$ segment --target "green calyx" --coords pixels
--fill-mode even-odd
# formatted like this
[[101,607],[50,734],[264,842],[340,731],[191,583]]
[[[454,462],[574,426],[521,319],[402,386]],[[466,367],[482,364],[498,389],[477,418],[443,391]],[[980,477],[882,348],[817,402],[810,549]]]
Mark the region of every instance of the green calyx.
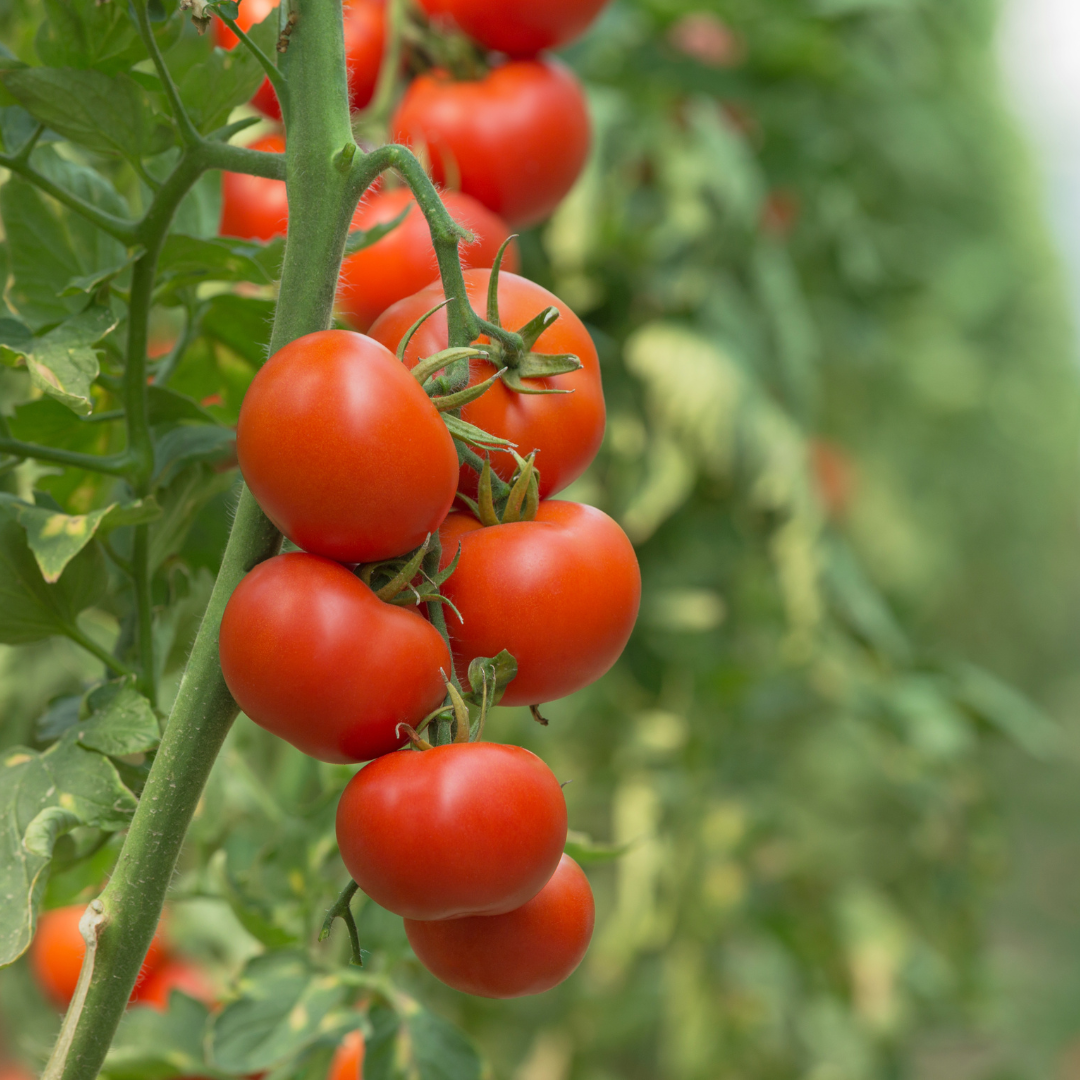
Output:
[[429,534],[422,545],[410,553],[394,559],[365,564],[356,568],[356,574],[383,602],[410,607],[432,602],[445,604],[460,616],[453,604],[439,592],[441,586],[455,570],[460,556],[460,546],[454,558],[445,569],[431,574],[424,568],[425,558],[434,550],[435,542],[434,534]]
[[[496,657],[474,657],[469,666],[467,676],[470,689],[465,693],[451,680],[447,680],[445,703],[430,713],[414,728],[406,724],[399,724],[399,731],[405,733],[415,750],[427,750],[439,745],[480,741],[489,709],[500,701],[507,687],[517,674],[517,660],[506,650],[502,650]],[[432,723],[436,735],[434,743],[423,737],[423,733]]]
[[[522,348],[516,351],[494,337],[486,347],[489,362],[502,371],[502,382],[516,392],[526,394],[548,394],[573,392],[568,390],[527,385],[523,380],[547,378],[579,370],[583,366],[578,356],[571,354],[552,354],[532,351],[537,340],[560,316],[558,307],[550,306],[541,311],[516,331],[522,342]],[[496,327],[502,327],[498,304],[498,289],[502,260],[507,247],[515,237],[510,235],[502,244],[492,266],[487,295],[487,322]]]
[[485,458],[479,476],[477,499],[473,500],[459,492],[457,497],[483,525],[488,526],[534,520],[539,506],[539,472],[535,464],[536,450],[525,459],[511,449],[518,466],[509,485],[501,484],[505,491],[497,498],[494,491],[495,478],[489,459]]

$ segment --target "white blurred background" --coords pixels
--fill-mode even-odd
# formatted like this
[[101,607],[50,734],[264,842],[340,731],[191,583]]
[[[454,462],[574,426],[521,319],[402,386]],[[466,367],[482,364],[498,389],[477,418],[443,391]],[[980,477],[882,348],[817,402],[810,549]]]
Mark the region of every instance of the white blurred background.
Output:
[[1005,72],[1016,108],[1040,158],[1054,235],[1070,270],[1074,312],[1080,312],[1080,0],[1006,0],[1000,26],[999,47]]

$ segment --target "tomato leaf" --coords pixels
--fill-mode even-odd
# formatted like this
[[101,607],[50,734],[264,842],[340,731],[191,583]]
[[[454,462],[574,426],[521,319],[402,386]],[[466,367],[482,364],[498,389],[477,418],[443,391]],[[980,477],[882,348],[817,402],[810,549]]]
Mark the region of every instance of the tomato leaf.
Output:
[[10,963],[25,951],[32,937],[45,882],[43,872],[49,863],[56,838],[78,825],[89,825],[112,831],[126,827],[135,806],[135,800],[108,759],[78,745],[76,732],[72,729],[43,754],[20,746],[7,751],[0,760],[0,893],[6,900],[0,907],[0,964]]
[[0,643],[11,644],[34,642],[62,632],[74,624],[77,614],[97,600],[105,589],[107,577],[103,554],[97,544],[87,545],[71,560],[55,584],[46,583],[33,553],[9,503],[0,501]]
[[230,428],[200,424],[182,424],[168,431],[155,445],[155,462],[154,483],[155,487],[168,485],[186,466],[198,462],[219,460],[229,455],[235,442],[235,432]]
[[183,993],[174,991],[170,998],[168,1010],[163,1012],[147,1007],[130,1008],[123,1016],[100,1074],[113,1080],[156,1080],[160,1078],[199,1075],[204,1077],[209,1071],[203,1043],[210,1015],[206,1006]]
[[208,337],[225,345],[257,367],[261,366],[267,358],[274,310],[273,301],[242,297],[230,294],[222,294],[213,298],[201,324],[203,333]]
[[79,275],[72,278],[60,293],[60,297],[87,295],[95,292],[104,284],[123,273],[139,258],[145,253],[143,248],[137,247],[112,265],[97,269],[87,274]]
[[487,689],[487,705],[496,705],[503,695],[506,687],[516,676],[518,669],[517,661],[505,648],[496,657],[476,657],[470,663],[468,669],[468,679],[472,692],[468,697],[476,703],[480,703],[484,694],[485,680]]
[[[0,189],[0,208],[7,233],[12,280],[7,296],[21,318],[34,330],[49,327],[86,307],[85,295],[61,295],[73,280],[123,263],[128,255],[123,245],[81,217],[45,199],[28,182],[13,176]],[[100,209],[123,219],[129,215],[128,206],[105,177],[90,168],[62,159],[51,146],[36,148],[32,161],[38,170],[54,183]]]
[[635,845],[634,841],[616,845],[598,843],[584,833],[569,830],[563,850],[580,864],[593,864],[613,861],[625,854]]
[[[207,134],[225,124],[234,108],[249,101],[266,76],[253,54],[245,48],[240,47],[227,51],[215,49],[188,68],[178,79],[180,96],[198,130]],[[246,32],[270,57],[276,55],[274,46],[277,36],[279,13],[275,8],[262,22]]]
[[[34,385],[82,417],[92,412],[91,385],[99,374],[100,366],[95,345],[116,327],[117,319],[108,307],[95,305],[69,318],[33,342],[32,350],[22,355]],[[4,352],[14,353],[14,349],[8,344]]]
[[290,949],[258,955],[247,964],[240,981],[242,996],[224,1009],[214,1022],[209,1039],[211,1059],[215,1067],[232,1072],[245,1073],[269,1068],[325,1037],[324,1018],[345,999],[346,985],[335,976],[318,973],[311,968],[304,953]]
[[[148,56],[127,6],[119,3],[100,3],[95,0],[45,0],[44,5],[47,17],[38,30],[35,40],[35,49],[41,62],[52,67],[93,68],[111,75],[127,70],[133,64]],[[183,29],[179,18],[154,27],[154,33],[160,47],[167,48]]]
[[236,480],[235,472],[229,471],[217,473],[205,464],[199,463],[180,471],[168,485],[157,490],[156,497],[162,509],[162,517],[151,526],[150,555],[151,566],[156,570],[167,558],[180,550],[196,517],[207,502],[231,488]]
[[376,1004],[369,1012],[372,1033],[366,1044],[363,1068],[365,1080],[478,1080],[483,1071],[480,1057],[474,1045],[463,1032],[447,1021],[423,1008],[411,998],[399,993],[395,998],[395,1008]]
[[28,542],[46,582],[55,584],[71,560],[89,543],[96,533],[123,526],[147,523],[161,517],[161,510],[152,497],[123,504],[114,503],[84,515],[70,515],[45,507],[41,507],[15,500],[9,504],[17,520],[26,532]]
[[147,752],[156,748],[160,740],[160,725],[148,700],[135,689],[133,676],[108,682],[90,691],[85,700],[91,711],[89,718],[79,726],[77,737],[81,746],[115,757]]
[[45,396],[17,406],[8,423],[13,437],[32,442],[39,442],[60,448],[88,451],[94,448],[103,430],[102,425],[88,424],[81,420],[69,409],[53,398]]
[[174,233],[167,238],[159,264],[160,279],[170,290],[198,284],[205,281],[243,281],[265,284],[271,284],[279,274],[285,239],[281,238],[266,244],[225,237],[207,239]]
[[168,387],[156,385],[150,385],[148,391],[149,421],[152,427],[161,428],[167,425],[184,422],[208,424],[217,424],[215,417],[192,398]]
[[70,68],[34,67],[0,71],[0,79],[5,87],[34,117],[65,138],[90,150],[135,159],[164,149],[157,128],[146,91],[128,76],[121,74],[110,76],[101,71]]

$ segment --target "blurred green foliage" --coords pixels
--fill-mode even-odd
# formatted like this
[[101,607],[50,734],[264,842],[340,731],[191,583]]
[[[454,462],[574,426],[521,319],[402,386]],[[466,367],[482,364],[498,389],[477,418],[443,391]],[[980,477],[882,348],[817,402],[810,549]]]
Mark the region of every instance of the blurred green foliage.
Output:
[[[885,1080],[906,1076],[1041,1077],[1079,1018],[1039,994],[1002,1022],[1019,997],[992,985],[992,900],[1033,828],[1059,855],[1069,836],[1053,820],[1070,809],[1068,735],[1033,703],[1065,716],[1079,692],[1072,675],[1080,595],[1076,550],[1078,403],[1071,334],[1027,156],[998,94],[990,0],[930,5],[913,0],[617,1],[567,57],[589,83],[596,149],[585,176],[549,224],[522,238],[526,273],[568,300],[587,321],[600,347],[610,419],[599,461],[570,494],[616,515],[637,544],[644,577],[643,616],[624,659],[598,686],[546,709],[552,726],[538,729],[524,710],[499,710],[487,735],[530,746],[566,780],[570,819],[599,901],[596,939],[578,975],[543,997],[494,1004],[451,993],[419,970],[397,920],[368,903],[358,917],[371,979],[386,975],[474,1035],[497,1076],[525,1080],[737,1080]],[[209,964],[224,986],[261,951],[309,945],[344,876],[333,848],[333,803],[350,770],[313,763],[241,720],[209,785],[175,885],[170,933],[185,951]],[[159,525],[158,640],[166,699],[175,685],[226,536],[232,474],[178,456]],[[248,290],[199,300],[200,323],[169,384],[229,423],[264,348],[269,300]],[[0,652],[0,744],[47,745],[68,699],[100,678],[100,666],[60,639]],[[3,1037],[16,1049],[42,1058],[56,1025],[19,965],[0,974]],[[24,466],[6,482],[24,495],[36,484],[73,514],[114,501],[109,487],[71,470],[33,477]],[[49,905],[93,895],[117,850],[112,842],[91,860],[57,864],[46,890]],[[132,1014],[108,1074],[139,1075],[142,1047],[167,1037]],[[125,598],[117,590],[81,620],[85,632],[108,645],[125,632]],[[206,238],[216,227],[215,188],[205,184],[184,208],[179,231]],[[6,42],[28,60],[39,11],[7,8]],[[23,373],[0,370],[0,404],[18,422],[33,394]],[[181,278],[157,314],[166,335],[197,303]],[[1018,884],[1006,910],[1040,918],[1034,894]],[[136,203],[139,182],[114,168],[116,189]],[[340,927],[316,956],[347,956]],[[180,1042],[206,1022],[202,1014],[177,1020]],[[238,1069],[263,1059],[224,1055]]]

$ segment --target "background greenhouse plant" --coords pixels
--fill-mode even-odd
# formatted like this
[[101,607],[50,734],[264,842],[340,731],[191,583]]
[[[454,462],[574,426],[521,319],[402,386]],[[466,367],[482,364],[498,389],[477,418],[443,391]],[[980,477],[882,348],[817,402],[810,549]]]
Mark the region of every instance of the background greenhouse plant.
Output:
[[[996,96],[988,49],[992,4],[748,3],[717,5],[617,3],[568,57],[591,87],[596,151],[587,174],[550,223],[523,236],[524,272],[576,306],[600,344],[610,421],[603,455],[574,493],[616,515],[637,542],[645,581],[643,620],[622,664],[600,685],[552,709],[548,730],[513,711],[495,719],[498,737],[536,748],[570,784],[566,794],[601,909],[596,940],[582,971],[550,996],[508,1005],[461,999],[421,976],[395,923],[371,904],[359,913],[367,966],[361,978],[346,966],[347,942],[313,945],[322,917],[344,880],[333,850],[333,800],[352,770],[310,762],[243,722],[232,731],[196,815],[171,892],[173,933],[229,977],[248,964],[236,1001],[214,1019],[195,1003],[162,1017],[135,1010],[124,1019],[104,1075],[321,1074],[356,994],[383,993],[368,1014],[368,1074],[477,1075],[482,1067],[466,1040],[432,1016],[451,1017],[476,1040],[498,1075],[566,1076],[903,1076],[928,1031],[963,1026],[981,995],[986,890],[1003,870],[995,786],[1058,748],[1055,728],[990,670],[1039,695],[1065,682],[1076,625],[1074,424],[1077,396],[1057,290]],[[151,655],[140,685],[168,709],[220,561],[236,496],[228,442],[244,388],[267,353],[279,246],[216,240],[218,175],[207,172],[181,204],[159,262],[154,320],[200,311],[148,403],[157,460],[129,490],[81,468],[7,464],[6,490],[97,526],[61,577],[62,605],[22,599],[5,583],[0,621],[7,642],[3,740],[93,761],[94,783],[141,785],[146,769],[129,758],[156,743],[153,714],[134,704],[96,753],[62,741],[103,666],[48,634],[67,634],[131,667]],[[121,8],[55,4],[7,9],[4,39],[20,58],[119,81],[131,111],[96,135],[97,116],[79,136],[69,95],[34,149],[33,167],[114,217],[137,217],[176,152],[135,28]],[[134,253],[13,175],[0,190],[13,322],[1,323],[9,359],[76,345],[84,379],[106,318],[67,323],[93,299],[123,319]],[[153,26],[203,135],[225,124],[263,76],[243,52],[219,58],[175,16]],[[90,381],[67,385],[68,403],[34,392],[27,370],[8,371],[0,385],[11,440],[45,442],[70,454],[118,454],[123,425],[80,420]],[[75,812],[90,825],[34,844],[57,843],[42,897],[49,907],[94,895],[114,864],[131,805],[115,789]],[[27,991],[22,961],[3,975],[4,1031],[10,1045],[46,1057],[56,1022]],[[33,580],[32,514],[8,501],[2,511],[6,582]],[[102,338],[100,391],[118,399],[124,325]],[[34,126],[11,100],[0,115],[6,156],[15,156]],[[144,546],[153,575],[132,590],[104,546],[126,561]],[[55,30],[68,11],[108,33],[65,37]],[[139,599],[153,614],[153,638],[135,633]],[[390,1049],[408,1033],[416,1058],[394,1061]],[[139,525],[152,484],[162,516]],[[310,1023],[285,1028],[299,1001]],[[26,933],[5,911],[4,938]],[[59,320],[76,338],[47,337]]]

